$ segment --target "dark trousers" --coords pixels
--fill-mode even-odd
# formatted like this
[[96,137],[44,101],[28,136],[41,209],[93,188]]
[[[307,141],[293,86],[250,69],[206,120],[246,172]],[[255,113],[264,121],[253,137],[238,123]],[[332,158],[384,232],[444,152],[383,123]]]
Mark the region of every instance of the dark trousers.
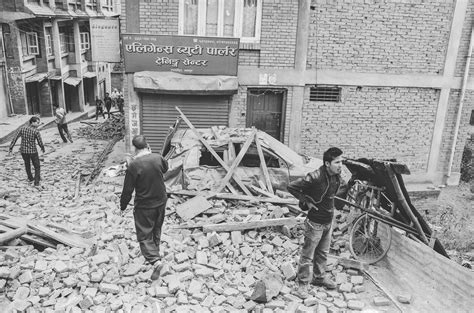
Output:
[[110,114],[111,106],[112,105],[110,102],[109,104],[105,104],[106,109],[108,114],[108,118],[110,118]]
[[102,115],[105,120],[105,116],[104,111],[102,106],[96,106],[96,121],[98,118],[100,113]]
[[63,140],[63,142],[67,143],[67,138],[66,140],[65,133],[70,142],[73,142],[70,133],[69,134],[67,123],[63,123],[65,124],[57,124],[57,125],[61,139]]
[[166,201],[164,204],[154,208],[148,208],[144,209],[136,206],[134,210],[134,216],[137,239],[143,256],[149,263],[153,264],[160,259],[159,250],[162,226],[164,221],[166,204]]
[[[32,181],[34,180],[34,184],[38,186],[40,179],[40,162],[38,153],[31,153],[33,154],[27,153],[21,153],[22,157],[24,161],[25,167],[26,172],[29,180]],[[34,168],[35,172],[34,179],[31,170],[31,163],[33,163]]]

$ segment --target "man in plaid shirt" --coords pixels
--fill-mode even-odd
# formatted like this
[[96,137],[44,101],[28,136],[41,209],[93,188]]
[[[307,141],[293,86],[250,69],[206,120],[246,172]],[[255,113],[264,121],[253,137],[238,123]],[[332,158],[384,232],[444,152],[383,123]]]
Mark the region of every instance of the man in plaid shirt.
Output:
[[[20,129],[15,136],[12,141],[9,148],[9,154],[11,154],[14,146],[19,137],[21,137],[21,142],[20,151],[25,164],[25,168],[29,181],[34,181],[34,186],[39,186],[40,176],[40,162],[38,152],[36,146],[36,140],[43,153],[45,151],[43,143],[41,137],[40,133],[37,129],[40,123],[40,119],[34,115],[29,122],[29,126],[25,126]],[[35,170],[35,174],[34,179],[31,172],[31,164],[32,162]]]

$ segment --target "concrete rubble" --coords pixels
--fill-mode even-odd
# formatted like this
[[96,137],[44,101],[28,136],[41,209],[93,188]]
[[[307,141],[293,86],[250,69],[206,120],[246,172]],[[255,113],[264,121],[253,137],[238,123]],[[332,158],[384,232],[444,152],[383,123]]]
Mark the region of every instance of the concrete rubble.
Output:
[[[152,282],[150,278],[152,267],[145,263],[136,240],[131,211],[121,218],[117,213],[123,177],[106,178],[102,177],[87,186],[83,185],[75,198],[75,190],[78,170],[85,172],[94,166],[94,160],[104,147],[104,142],[89,141],[70,154],[54,152],[62,146],[59,142],[49,142],[42,166],[42,190],[37,190],[23,180],[23,165],[18,159],[6,158],[0,161],[6,170],[0,178],[1,189],[0,210],[5,216],[22,218],[46,225],[57,233],[72,233],[94,243],[85,247],[74,247],[58,243],[55,248],[34,247],[20,239],[12,241],[10,246],[0,246],[0,312],[256,312],[313,312],[386,311],[390,302],[380,293],[370,301],[361,297],[368,282],[355,261],[349,261],[350,255],[347,249],[347,215],[338,213],[331,251],[332,256],[328,261],[328,270],[338,282],[337,290],[327,290],[322,287],[313,287],[308,299],[301,299],[292,294],[295,284],[298,254],[303,238],[302,225],[270,227],[228,232],[222,231],[204,232],[201,225],[223,222],[244,222],[295,216],[283,205],[234,200],[210,199],[211,208],[186,222],[176,214],[176,207],[191,198],[183,196],[170,195],[162,237],[161,249],[164,265],[159,280]],[[402,295],[398,301],[410,302],[410,295]]]

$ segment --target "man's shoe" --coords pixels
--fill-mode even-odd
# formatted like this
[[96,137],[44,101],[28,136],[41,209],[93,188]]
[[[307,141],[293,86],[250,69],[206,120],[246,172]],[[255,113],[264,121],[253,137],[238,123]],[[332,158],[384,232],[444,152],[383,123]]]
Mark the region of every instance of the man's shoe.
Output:
[[292,294],[303,300],[309,298],[308,288],[306,285],[302,284],[298,284],[297,287],[298,288],[290,293]]
[[163,267],[163,263],[161,263],[157,265],[153,271],[150,279],[154,281],[155,280],[159,279],[161,272],[161,271]]
[[323,277],[325,278],[314,278],[311,283],[312,285],[326,287],[324,288],[331,289],[336,289],[337,285],[336,285],[335,281],[334,281],[328,277]]

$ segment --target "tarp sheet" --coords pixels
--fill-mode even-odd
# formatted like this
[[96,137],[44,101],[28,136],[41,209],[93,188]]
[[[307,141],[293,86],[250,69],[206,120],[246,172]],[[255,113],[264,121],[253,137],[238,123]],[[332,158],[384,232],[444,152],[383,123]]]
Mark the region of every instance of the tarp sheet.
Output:
[[238,86],[238,80],[236,76],[210,75],[211,76],[197,75],[183,75],[178,73],[166,72],[142,71],[134,74],[134,88],[145,92],[164,93],[176,93],[197,94],[201,93],[212,94],[232,94],[237,92]]

